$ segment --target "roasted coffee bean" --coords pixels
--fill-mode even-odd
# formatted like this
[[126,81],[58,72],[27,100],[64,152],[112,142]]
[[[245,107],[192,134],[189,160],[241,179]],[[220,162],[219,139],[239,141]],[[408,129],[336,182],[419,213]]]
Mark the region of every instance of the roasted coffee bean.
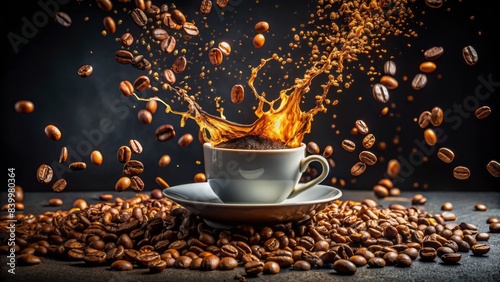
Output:
[[368,133],[369,131],[369,129],[365,122],[362,120],[356,120],[355,125],[358,130],[358,132],[364,135]]
[[134,38],[132,34],[128,32],[125,33],[121,35],[123,36],[120,37],[120,41],[123,46],[125,47],[129,47],[133,44],[134,40]]
[[396,73],[396,65],[394,61],[390,60],[389,60],[384,63],[384,73],[387,75],[394,76]]
[[496,177],[500,177],[500,163],[494,160],[490,160],[486,166],[487,170],[492,176]]
[[448,264],[454,264],[458,263],[461,259],[461,257],[462,257],[460,253],[446,253],[442,255],[441,254],[440,259],[441,259],[443,263]]
[[174,20],[175,23],[179,25],[183,25],[186,21],[186,19],[185,15],[181,11],[177,9],[173,9],[171,12],[172,20]]
[[476,204],[474,207],[476,211],[485,211],[487,210],[487,206],[483,204]]
[[430,120],[431,122],[434,126],[438,126],[441,125],[442,122],[444,117],[444,114],[441,108],[437,107],[434,107],[431,112]]
[[390,177],[394,178],[399,175],[400,170],[401,166],[400,162],[396,159],[391,159],[388,163],[386,172]]
[[152,31],[151,35],[154,40],[156,40],[161,41],[165,39],[169,36],[168,32],[164,29],[160,28],[156,28]]
[[412,198],[411,202],[413,206],[414,205],[423,205],[427,202],[427,198],[425,197],[421,194],[415,194]]
[[124,177],[119,178],[117,182],[115,184],[115,190],[118,192],[122,192],[126,190],[126,189],[130,187],[131,183],[131,179],[128,177],[124,176]]
[[420,90],[426,86],[427,82],[427,77],[425,74],[421,73],[420,73],[416,75],[415,75],[411,83],[412,88],[416,90]]
[[186,147],[190,145],[194,139],[194,138],[190,133],[186,133],[180,137],[178,141],[178,145],[181,147]]
[[58,127],[57,127],[54,125],[50,124],[46,126],[44,130],[45,133],[48,138],[54,141],[58,141],[61,138],[62,134]]
[[161,12],[161,8],[153,4],[147,4],[147,2],[146,1],[144,6],[147,6],[145,10],[145,12],[149,17],[154,18],[158,18]]
[[108,201],[113,199],[113,195],[111,194],[100,194],[99,197],[100,200],[104,201]]
[[485,232],[481,233],[477,233],[475,237],[477,241],[488,241],[490,237],[491,236],[487,233],[483,233]]
[[129,176],[137,175],[141,174],[144,170],[144,166],[141,161],[135,160],[128,160],[124,165],[123,169],[123,173]]
[[60,156],[59,157],[58,162],[61,164],[65,162],[67,160],[68,156],[68,151],[67,146],[66,148],[65,146],[61,148]]
[[132,139],[129,142],[129,146],[132,152],[133,153],[137,154],[141,154],[143,152],[143,148],[141,144],[138,140]]
[[424,131],[424,138],[425,140],[428,145],[432,146],[436,144],[438,140],[437,141],[437,136],[434,130],[430,128],[429,128]]
[[24,191],[22,187],[18,185],[17,184],[14,188],[14,198],[16,202],[22,202],[24,199]]
[[475,115],[477,119],[483,119],[489,116],[491,113],[492,112],[490,107],[488,106],[484,106],[477,108],[475,111]]
[[369,259],[367,263],[371,268],[382,268],[386,266],[386,262],[383,258],[379,257],[373,257]]
[[191,36],[198,36],[199,34],[199,30],[198,28],[194,23],[190,22],[185,22],[182,26],[182,28],[186,35]]
[[444,48],[440,46],[434,46],[424,51],[424,57],[428,60],[435,60],[439,58],[444,52]]
[[113,7],[112,1],[110,0],[96,0],[97,4],[97,5],[101,10],[106,11],[111,11]]
[[51,182],[53,177],[53,170],[51,166],[44,164],[43,164],[39,166],[37,170],[37,179],[40,183],[47,184]]
[[418,120],[418,124],[420,128],[426,128],[431,122],[431,112],[429,111],[423,111],[419,117]]
[[424,247],[419,250],[419,255],[421,260],[424,261],[435,261],[433,260],[437,257],[437,253],[436,249],[429,247]]
[[164,179],[160,177],[156,177],[155,180],[158,185],[163,188],[169,188],[170,186]]
[[391,76],[387,75],[383,75],[380,79],[380,84],[384,85],[386,88],[390,90],[395,89],[398,87],[398,81],[394,78]]
[[205,182],[207,181],[207,177],[206,177],[205,173],[201,172],[196,174],[195,175],[193,179],[194,182],[196,183],[201,182]]
[[86,210],[88,207],[88,203],[83,199],[76,199],[73,203],[72,207],[79,208],[81,210]]
[[265,37],[264,35],[259,33],[255,35],[252,42],[254,47],[257,48],[261,48],[265,43]]
[[211,49],[210,49],[208,54],[209,60],[212,65],[216,66],[221,64],[223,60],[223,55],[221,50],[217,48],[213,48]]
[[67,27],[71,26],[72,22],[72,20],[70,16],[66,13],[61,11],[58,11],[58,12],[54,14],[54,21],[62,26]]
[[237,84],[232,87],[230,95],[231,99],[231,102],[235,104],[240,104],[244,99],[244,88],[242,85],[238,84]]
[[476,51],[471,45],[464,47],[462,50],[462,54],[464,59],[467,64],[472,66],[476,64],[478,60],[478,55]]
[[245,264],[244,267],[246,274],[251,276],[255,276],[263,272],[264,268],[264,262],[260,261],[252,261]]
[[169,124],[165,124],[158,127],[155,132],[156,138],[158,141],[163,142],[167,141],[175,137],[175,131],[173,126]]
[[185,56],[178,56],[172,65],[172,71],[177,74],[182,73],[185,69],[187,65],[187,61]]
[[142,267],[147,268],[149,263],[160,259],[160,254],[154,251],[144,251],[146,252],[141,252],[135,257],[135,261],[139,267]]
[[224,56],[229,56],[231,52],[231,47],[228,43],[223,41],[218,44],[218,47]]
[[87,64],[88,65],[84,65],[79,68],[77,74],[82,77],[86,77],[90,76],[93,72],[93,68],[92,66]]
[[410,267],[412,264],[412,259],[407,254],[401,253],[396,257],[396,266],[401,267]]
[[117,154],[117,158],[120,163],[124,163],[128,162],[131,158],[132,152],[129,146],[124,145],[119,147]]
[[362,143],[363,147],[367,149],[371,148],[374,144],[376,140],[375,136],[374,135],[370,133],[371,134],[368,134],[363,138]]
[[141,178],[139,176],[135,175],[130,177],[130,188],[135,192],[140,192],[144,190],[145,185]]
[[131,11],[131,16],[134,22],[140,27],[144,27],[148,22],[148,18],[144,11],[138,8],[136,8]]
[[134,92],[134,87],[131,82],[128,81],[128,80],[124,80],[120,82],[119,88],[123,95],[127,97],[131,97]]
[[343,140],[341,144],[343,149],[349,152],[353,152],[356,148],[356,146],[354,142],[350,140],[344,139],[346,140]]
[[76,162],[70,163],[68,167],[72,170],[74,171],[78,171],[83,170],[87,168],[87,166],[85,162],[77,161]]
[[34,108],[34,105],[31,101],[27,100],[20,100],[15,103],[15,111],[18,113],[29,113],[33,112]]
[[155,259],[157,260],[150,261],[148,264],[148,268],[151,273],[159,273],[163,271],[167,266],[167,262],[165,260],[159,259]]
[[383,103],[387,103],[389,100],[389,93],[387,87],[380,83],[376,83],[378,84],[373,85],[372,92],[373,96],[377,102]]
[[116,24],[114,20],[111,16],[106,16],[103,20],[103,24],[105,28],[105,29],[108,33],[113,34],[116,32]]
[[176,82],[176,78],[175,74],[172,69],[165,69],[163,73],[163,76],[166,82],[171,85],[175,83]]
[[63,200],[59,198],[51,198],[49,201],[49,205],[52,206],[59,206],[63,205]]
[[493,222],[489,224],[489,231],[492,233],[500,233],[500,222]]
[[445,211],[449,211],[453,210],[453,204],[449,202],[445,202],[444,204],[443,202],[441,209]]
[[385,187],[381,185],[375,185],[373,188],[374,193],[377,197],[378,198],[384,198],[388,196],[389,196],[389,190]]
[[138,56],[134,56],[131,62],[131,65],[136,68],[140,70],[146,71],[151,69],[151,63],[142,55],[136,55]]
[[470,170],[466,167],[462,166],[458,166],[453,169],[453,176],[457,179],[461,180],[465,180],[469,178],[471,173],[470,174]]
[[136,90],[140,92],[145,90],[149,88],[150,84],[150,80],[148,76],[144,75],[140,75],[133,83],[133,85]]
[[263,33],[269,30],[269,23],[265,21],[261,21],[257,23],[256,23],[255,27],[255,31],[258,33]]
[[130,261],[122,259],[118,259],[120,260],[116,260],[111,263],[111,269],[119,271],[128,271],[133,270],[133,265]]
[[137,116],[139,121],[143,124],[151,124],[152,120],[153,120],[153,116],[151,112],[149,110],[145,109],[142,109],[138,111]]
[[359,160],[367,165],[372,165],[376,164],[377,160],[377,159],[376,155],[371,152],[367,151],[361,151],[359,155]]
[[171,157],[170,156],[166,154],[166,155],[161,156],[160,160],[159,161],[159,166],[161,167],[165,167],[169,165],[171,161]]
[[96,150],[93,150],[90,156],[90,159],[92,163],[98,166],[100,166],[101,165],[103,161],[103,157],[100,151]]
[[340,259],[336,261],[335,261],[333,265],[333,269],[338,273],[344,275],[352,275],[356,272],[357,268],[355,264],[350,261],[346,259]]
[[201,262],[201,266],[200,269],[209,271],[214,270],[218,267],[221,260],[220,259],[217,255],[209,255],[205,257],[204,257]]
[[431,61],[427,61],[422,63],[419,65],[419,70],[424,73],[431,73],[436,70],[437,67],[435,63]]
[[323,153],[323,157],[328,158],[334,153],[334,150],[332,146],[330,145],[328,145],[324,148]]
[[453,160],[455,156],[455,154],[449,149],[444,147],[439,149],[437,155],[440,160],[446,163],[451,163]]
[[67,181],[64,179],[62,178],[58,180],[53,184],[52,188],[54,192],[60,192],[64,191],[67,185]]
[[366,169],[366,164],[363,162],[357,162],[352,166],[350,171],[352,176],[358,176],[362,174]]
[[474,244],[476,245],[472,245],[471,250],[474,255],[479,256],[483,255],[489,252],[490,250],[490,246],[486,244]]
[[304,260],[298,260],[294,262],[292,268],[293,270],[302,271],[306,271],[311,269],[311,265],[308,261]]
[[162,49],[165,53],[169,54],[173,52],[176,46],[176,42],[177,44],[175,37],[171,36],[168,36],[168,37],[161,41],[160,45],[161,51]]
[[17,262],[21,265],[32,265],[39,264],[42,262],[41,258],[35,255],[26,253],[25,254],[21,254],[16,256]]
[[212,1],[210,0],[202,0],[200,6],[200,12],[203,14],[209,14],[212,9]]
[[94,251],[96,252],[92,252],[86,253],[83,259],[86,264],[102,264],[105,262],[106,258],[106,253],[102,251]]
[[118,63],[123,64],[130,64],[132,61],[134,57],[134,55],[130,52],[126,50],[119,50],[115,52],[115,59]]
[[162,190],[158,189],[153,189],[150,194],[152,199],[161,199],[163,196]]
[[308,142],[306,148],[307,152],[311,154],[319,154],[320,150],[319,146],[314,142],[310,141],[312,142]]
[[360,255],[354,255],[352,256],[348,259],[358,267],[361,267],[366,265],[367,264],[367,260],[364,256]]

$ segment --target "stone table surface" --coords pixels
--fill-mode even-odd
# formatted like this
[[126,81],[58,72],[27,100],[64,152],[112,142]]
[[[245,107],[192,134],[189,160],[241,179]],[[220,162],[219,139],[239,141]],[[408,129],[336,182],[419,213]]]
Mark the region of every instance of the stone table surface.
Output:
[[[442,264],[438,258],[433,262],[422,262],[417,258],[409,268],[390,266],[378,269],[371,268],[367,266],[359,267],[354,275],[350,276],[339,275],[332,269],[315,269],[308,271],[296,271],[288,269],[282,269],[278,275],[267,275],[261,274],[256,277],[248,277],[246,281],[412,281],[500,281],[500,233],[491,233],[490,239],[486,242],[492,249],[484,256],[473,256],[471,252],[462,254],[462,258],[459,264],[453,265]],[[131,271],[121,272],[110,270],[109,266],[89,267],[84,262],[64,261],[42,257],[43,262],[37,265],[27,266],[16,265],[15,274],[8,273],[7,254],[0,254],[0,281],[47,281],[51,282],[62,281],[148,281],[239,281],[238,277],[245,274],[243,267],[228,271],[217,270],[213,271],[187,270],[172,268],[167,269],[160,273],[150,273],[148,269],[135,269]],[[476,225],[479,232],[489,232],[487,218],[492,217],[500,218],[500,193],[494,192],[453,192],[419,191],[429,200],[424,205],[418,207],[433,213],[440,213],[442,203],[447,202],[452,202],[454,206],[453,212],[457,215],[456,223],[465,222]],[[75,199],[80,198],[86,199],[89,204],[100,202],[98,196],[103,192],[66,192],[62,193],[26,192],[23,202],[25,206],[24,214],[41,214],[46,211],[69,210]],[[395,198],[376,199],[372,191],[344,191],[341,200],[361,201],[367,198],[375,199],[381,207],[387,207],[392,203],[398,203],[408,207],[411,206],[411,198],[416,192],[403,191],[401,197]],[[51,197],[60,197],[64,202],[63,206],[57,207],[49,207],[48,202]],[[484,211],[475,211],[474,206],[479,203],[486,205],[488,209]],[[115,196],[125,198],[134,194],[120,193],[111,193]],[[3,192],[0,199],[2,207],[7,201],[7,195]]]

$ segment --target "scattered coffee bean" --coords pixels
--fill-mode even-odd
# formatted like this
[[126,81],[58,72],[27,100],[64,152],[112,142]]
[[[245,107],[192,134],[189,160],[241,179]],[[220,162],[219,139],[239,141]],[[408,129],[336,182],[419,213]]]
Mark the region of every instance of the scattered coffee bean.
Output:
[[101,165],[103,161],[103,157],[100,151],[96,150],[93,150],[90,156],[91,162],[96,165],[99,166]]
[[135,175],[134,175],[130,177],[130,185],[129,187],[135,192],[139,192],[143,191],[145,187],[145,183],[143,181],[139,176]]
[[151,112],[149,110],[145,109],[141,109],[140,111],[139,109],[137,116],[139,121],[143,124],[151,124],[152,120],[153,120],[153,116]]
[[50,124],[45,127],[44,131],[47,137],[54,141],[58,141],[61,137],[62,136],[61,132],[57,126]]
[[386,262],[383,258],[379,257],[373,257],[369,259],[367,263],[371,268],[382,268],[386,266]]
[[493,222],[489,224],[489,231],[492,233],[500,233],[500,222],[496,221],[498,222]]
[[144,171],[144,167],[143,163],[137,160],[128,160],[124,165],[123,169],[123,173],[128,176],[138,175],[142,173]]
[[494,160],[490,160],[486,166],[487,170],[492,176],[496,177],[500,177],[500,163]]
[[369,149],[373,146],[376,140],[375,136],[374,135],[370,133],[365,136],[362,141],[362,144],[364,148]]
[[469,169],[466,167],[462,166],[458,166],[453,169],[453,176],[457,179],[461,180],[465,180],[469,178],[471,173]]
[[443,263],[448,264],[454,264],[458,263],[461,259],[461,257],[462,257],[460,253],[446,253],[442,255],[441,254],[440,259],[441,259]]
[[435,71],[437,67],[435,63],[431,61],[427,61],[422,63],[419,65],[419,70],[424,73],[431,73]]
[[265,37],[264,35],[259,33],[255,35],[252,42],[254,47],[257,48],[261,48],[265,43]]
[[57,193],[64,191],[67,185],[67,181],[66,180],[61,178],[62,179],[57,180],[53,185],[52,188],[54,192],[59,192]]
[[389,60],[384,63],[384,73],[387,75],[394,76],[396,73],[396,65],[394,61],[390,60]]
[[338,273],[344,275],[352,275],[356,272],[357,268],[355,264],[350,261],[346,259],[340,259],[336,261],[335,261],[333,265],[333,269]]
[[111,269],[119,271],[130,271],[134,268],[132,263],[127,260],[123,259],[119,259],[121,260],[116,260],[111,263]]
[[49,199],[49,205],[52,206],[62,206],[63,204],[63,200],[59,198],[53,198]]
[[111,194],[100,194],[99,197],[100,200],[104,201],[108,201],[113,199],[113,195]]
[[141,144],[138,140],[132,139],[129,142],[129,148],[131,149],[132,153],[139,154],[141,154],[143,152],[143,148]]
[[454,152],[447,148],[445,148],[443,147],[439,149],[437,155],[440,160],[446,163],[451,163],[453,160],[455,156]]
[[194,179],[193,179],[195,183],[201,182],[205,182],[207,181],[207,177],[206,177],[205,173],[201,172],[196,174],[195,173]]
[[416,75],[415,76],[412,81],[411,85],[413,89],[418,90],[420,90],[426,86],[427,82],[427,77],[425,74],[421,73],[420,73]]
[[178,145],[181,147],[186,147],[190,145],[194,139],[194,138],[191,133],[186,133],[180,137],[178,141]]
[[434,126],[438,126],[441,125],[442,122],[444,117],[444,114],[441,108],[437,107],[434,107],[431,112],[430,120],[431,122]]
[[258,33],[263,33],[268,31],[270,26],[268,22],[264,21],[259,21],[261,22],[256,23],[255,27],[255,31]]
[[118,63],[123,64],[131,64],[132,61],[134,57],[134,55],[130,52],[129,51],[120,49],[121,50],[116,51],[115,54],[115,59]]
[[123,95],[127,97],[132,96],[132,95],[134,92],[134,87],[131,82],[127,80],[124,80],[120,82],[119,88]]
[[77,161],[76,162],[70,163],[68,167],[72,170],[74,171],[78,171],[83,170],[87,168],[87,166],[85,162]]
[[165,124],[158,127],[155,132],[156,138],[158,141],[163,142],[167,141],[175,137],[175,131],[173,126],[169,124]]
[[39,166],[37,170],[37,179],[40,183],[47,184],[51,182],[53,177],[53,170],[51,166],[44,164],[43,164]]
[[[444,48],[440,46],[434,46],[424,51],[424,57],[428,60],[437,60],[444,52]],[[436,2],[438,2],[437,0]]]
[[119,178],[117,182],[115,184],[115,190],[118,192],[122,192],[126,190],[126,189],[130,187],[131,183],[131,181],[129,177],[124,176],[124,177]]
[[476,211],[486,211],[487,209],[486,205],[482,204],[476,204],[474,208],[475,208]]
[[160,177],[156,177],[155,180],[158,185],[163,188],[169,188],[170,186],[164,179]]
[[449,202],[444,202],[441,208],[441,209],[445,211],[449,211],[453,210],[453,204]]
[[70,16],[66,13],[62,11],[58,11],[58,12],[54,14],[54,19],[56,22],[62,26],[67,27],[71,26],[72,22],[72,20]]
[[139,27],[143,27],[148,23],[148,19],[146,13],[145,15],[144,11],[138,8],[136,8],[132,10],[131,15],[133,20]]
[[418,119],[418,123],[420,128],[425,128],[430,124],[431,120],[431,112],[429,111],[423,111],[419,117]]
[[60,156],[59,157],[58,162],[61,164],[65,162],[67,160],[68,156],[68,151],[67,146],[66,148],[65,146],[61,148]]
[[361,151],[359,155],[359,160],[367,165],[375,165],[377,161],[377,159],[376,155],[371,152],[367,151]]
[[240,104],[244,99],[244,89],[242,85],[238,84],[237,84],[232,87],[230,95],[231,99],[231,102],[235,104]]
[[398,82],[394,77],[387,75],[383,75],[380,79],[380,84],[381,84],[387,88],[387,89],[392,90],[397,88],[398,86]]
[[185,56],[178,56],[173,63],[171,68],[173,72],[177,74],[181,73],[186,69],[187,65],[187,60]]
[[168,37],[161,41],[160,46],[161,50],[168,54],[172,53],[175,49],[177,42],[177,40],[172,36],[168,36]]
[[484,106],[477,108],[475,111],[475,115],[477,119],[483,119],[489,116],[491,113],[492,112],[490,107],[488,106]]
[[410,267],[412,264],[412,259],[407,254],[401,253],[396,257],[396,266],[401,267]]
[[140,75],[133,83],[133,85],[134,89],[140,92],[145,90],[149,88],[150,86],[150,81],[149,77],[145,75]]
[[220,49],[224,56],[229,56],[231,52],[231,47],[228,43],[223,41],[218,44],[218,48]]
[[471,45],[464,47],[462,50],[462,54],[464,59],[467,64],[472,66],[476,64],[478,60],[478,56],[476,51]]
[[125,47],[129,47],[133,44],[134,40],[134,38],[132,34],[128,32],[125,33],[121,35],[123,36],[120,37],[120,41],[123,46]]
[[360,161],[361,162],[358,162],[352,166],[350,171],[352,176],[358,176],[362,174],[366,169],[366,165],[365,163]]
[[34,105],[31,101],[27,100],[20,100],[15,103],[15,111],[18,113],[29,113],[33,112],[34,108]]
[[213,48],[211,49],[210,49],[208,54],[209,60],[212,65],[217,66],[221,64],[223,60],[223,56],[222,51],[218,48]]
[[387,103],[389,100],[389,93],[387,87],[380,83],[378,83],[373,86],[372,91],[373,96],[377,102],[383,103]]
[[358,132],[364,135],[368,133],[369,131],[369,129],[365,122],[362,120],[357,120],[355,123],[355,125],[358,130]]
[[471,247],[471,249],[472,253],[477,256],[480,256],[486,254],[490,251],[490,246],[486,244],[476,244]]
[[318,154],[320,153],[320,149],[318,145],[314,142],[311,141],[307,143],[306,149],[309,154]]
[[343,149],[349,152],[353,152],[356,148],[356,146],[354,142],[350,140],[344,139],[346,140],[343,140],[341,144]]

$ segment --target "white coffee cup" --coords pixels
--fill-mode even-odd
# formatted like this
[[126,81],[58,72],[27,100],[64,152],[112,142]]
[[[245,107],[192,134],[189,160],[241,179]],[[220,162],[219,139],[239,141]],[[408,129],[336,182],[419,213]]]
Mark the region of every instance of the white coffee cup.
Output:
[[[329,166],[327,160],[319,155],[312,155],[306,156],[306,144],[296,148],[261,150],[237,149],[219,148],[209,143],[203,144],[205,172],[209,185],[215,194],[225,203],[255,203],[259,204],[274,203],[279,203],[317,185],[326,178],[329,172]],[[316,161],[323,167],[320,175],[306,183],[299,183],[301,176],[310,163]]]

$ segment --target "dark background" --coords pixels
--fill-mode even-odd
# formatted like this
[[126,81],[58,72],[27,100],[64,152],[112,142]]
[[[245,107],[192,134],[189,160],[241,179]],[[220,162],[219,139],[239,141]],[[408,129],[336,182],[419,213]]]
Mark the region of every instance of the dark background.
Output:
[[[145,152],[134,157],[145,164],[145,172],[141,176],[148,191],[158,187],[154,178],[161,175],[171,186],[192,182],[195,174],[203,171],[202,146],[197,140],[198,126],[191,119],[181,128],[179,116],[163,113],[164,107],[160,104],[151,125],[144,125],[137,120],[137,113],[146,103],[123,97],[118,88],[119,82],[125,79],[132,81],[146,72],[115,62],[114,54],[121,46],[116,40],[125,30],[140,35],[140,30],[122,10],[135,7],[133,3],[114,2],[116,13],[99,10],[94,1],[43,0],[39,1],[8,1],[2,10],[5,34],[14,33],[28,40],[15,48],[4,34],[2,124],[3,163],[5,168],[15,168],[16,183],[28,191],[52,191],[51,184],[61,176],[68,181],[67,191],[112,191],[118,178],[122,176],[122,165],[116,159],[117,149],[132,139],[140,140]],[[485,167],[489,160],[500,160],[498,131],[499,85],[494,85],[488,98],[484,100],[475,99],[475,89],[481,85],[480,77],[500,82],[497,40],[499,24],[492,8],[487,5],[468,0],[447,2],[439,9],[430,9],[421,0],[413,4],[414,17],[407,24],[418,33],[418,38],[388,37],[383,46],[387,51],[380,60],[377,53],[370,58],[360,55],[360,63],[372,64],[379,73],[389,57],[396,62],[399,87],[391,92],[390,102],[386,104],[377,103],[372,97],[370,76],[356,68],[358,61],[349,65],[355,83],[339,95],[332,88],[330,98],[339,100],[339,106],[329,106],[327,113],[319,113],[314,120],[311,133],[306,135],[304,142],[314,141],[322,148],[331,144],[336,151],[332,157],[335,163],[324,183],[330,185],[332,177],[344,181],[344,189],[369,189],[384,176],[388,160],[395,158],[403,162],[402,178],[394,183],[402,190],[499,191],[500,179],[490,175]],[[205,110],[216,115],[214,98],[221,95],[226,119],[249,124],[254,120],[252,109],[256,104],[246,83],[252,66],[273,53],[290,54],[295,60],[308,54],[308,49],[292,50],[288,47],[294,33],[291,29],[309,21],[309,15],[315,11],[314,4],[308,1],[231,1],[222,15],[215,5],[211,13],[204,18],[199,12],[199,1],[173,1],[189,20],[194,20],[202,32],[200,36],[180,45],[186,48],[189,65],[185,73],[176,77],[178,81],[187,80]],[[386,142],[386,150],[371,149],[379,158],[379,162],[356,179],[350,175],[350,167],[357,162],[363,135],[351,136],[350,131],[356,119],[363,119],[379,142]],[[449,112],[440,128],[445,133],[435,147],[426,146],[427,154],[416,143],[423,143],[423,131],[414,121],[423,110],[431,110],[436,105]],[[290,63],[283,71],[275,64],[256,83],[257,89],[272,95],[293,83],[293,78],[303,76],[304,70],[295,70]],[[420,91],[412,90],[410,83],[424,59],[422,51],[433,46],[444,46],[445,53],[437,62],[438,69],[428,76],[428,85]],[[230,42],[233,52],[217,69],[209,64],[205,47],[209,40]],[[48,3],[71,16],[73,23],[69,28],[57,25],[41,6]],[[255,33],[254,26],[260,19],[271,23],[264,47],[255,50],[251,42]],[[38,184],[35,171],[43,163],[51,165],[58,171],[50,185]],[[155,140],[154,131],[160,124],[170,123],[176,127],[176,138],[164,143]],[[231,104],[229,92],[234,84],[244,84],[247,96],[243,104]],[[122,20],[115,34],[101,35],[103,18],[108,15]],[[462,47],[472,45],[478,52],[479,60],[476,66],[467,65],[461,55]],[[29,114],[17,114],[14,109],[14,102],[25,99],[33,101],[36,110]],[[457,156],[451,164],[445,164],[436,157],[437,149],[442,146],[452,149]],[[44,126],[52,123],[62,130],[62,139],[52,142],[44,135]],[[453,179],[452,170],[457,164],[469,167],[472,174],[468,180]],[[491,106],[492,113],[486,120],[476,120],[472,110],[483,105]],[[99,167],[90,163],[89,154],[92,149],[100,150],[105,161]],[[340,146],[342,139],[351,139],[359,146],[355,153],[346,153]],[[65,168],[71,161],[87,161],[87,170],[72,172]],[[173,98],[172,92],[146,90],[141,96],[158,96],[168,101]],[[196,138],[188,147],[178,147],[177,138],[189,132]],[[77,76],[78,67],[90,63],[95,70],[89,78]],[[62,146],[70,148],[70,159],[63,165],[56,165]],[[165,168],[157,166],[162,154],[169,154],[173,162]],[[429,159],[424,163],[418,158],[412,160],[414,148]],[[161,63],[170,66],[176,56],[164,54]],[[41,23],[26,34],[26,21]],[[171,104],[176,110],[185,111],[186,106],[176,101]],[[108,122],[113,130],[103,133],[101,122]],[[388,116],[381,116],[380,112],[385,105],[391,107]],[[461,116],[455,110],[458,104],[466,114]],[[198,76],[203,67],[207,78],[202,79]],[[406,101],[409,95],[413,96],[414,102]],[[280,79],[287,73],[291,79]]]

